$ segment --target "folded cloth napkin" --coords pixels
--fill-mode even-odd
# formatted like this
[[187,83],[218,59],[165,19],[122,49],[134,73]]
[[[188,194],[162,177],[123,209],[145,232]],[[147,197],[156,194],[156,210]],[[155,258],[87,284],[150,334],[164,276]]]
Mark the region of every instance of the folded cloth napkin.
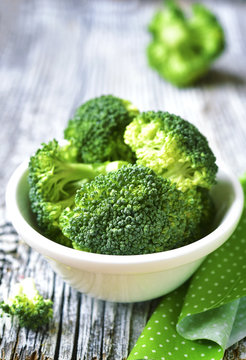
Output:
[[[207,257],[190,281],[171,293],[163,297],[147,324],[127,360],[141,360],[145,359],[158,360],[172,360],[190,359],[219,360],[223,359],[225,349],[246,336],[246,201],[241,219],[235,231],[225,244]],[[246,195],[246,177],[240,180]]]

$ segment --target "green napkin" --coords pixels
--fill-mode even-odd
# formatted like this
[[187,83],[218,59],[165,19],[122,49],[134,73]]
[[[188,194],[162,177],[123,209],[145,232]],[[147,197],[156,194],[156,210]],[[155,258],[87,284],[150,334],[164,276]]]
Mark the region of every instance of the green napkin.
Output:
[[[194,359],[219,360],[223,359],[225,349],[246,336],[246,203],[237,229],[226,243],[210,255],[206,259],[189,282],[164,297],[154,312],[129,356],[128,360],[150,359],[155,360],[169,360]],[[246,178],[241,181],[246,195]]]

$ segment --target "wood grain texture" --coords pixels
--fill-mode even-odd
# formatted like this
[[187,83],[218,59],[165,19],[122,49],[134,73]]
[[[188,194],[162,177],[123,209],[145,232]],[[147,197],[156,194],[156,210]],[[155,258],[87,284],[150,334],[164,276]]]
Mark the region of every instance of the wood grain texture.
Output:
[[[142,110],[163,109],[180,115],[197,125],[208,138],[218,158],[226,162],[235,174],[239,175],[246,170],[246,124],[246,44],[245,40],[246,26],[246,1],[207,1],[208,6],[214,10],[225,27],[227,40],[227,51],[215,64],[208,77],[192,88],[179,90],[167,83],[148,67],[144,54],[149,37],[145,27],[153,13],[160,5],[162,1],[140,0],[2,0],[0,4],[0,203],[0,298],[6,298],[15,281],[26,276],[33,276],[40,292],[54,301],[54,319],[46,331],[36,333],[19,328],[7,319],[0,319],[0,360],[7,360],[49,360],[121,360],[125,359],[159,300],[133,304],[119,304],[93,299],[72,289],[54,274],[44,258],[24,244],[17,235],[6,217],[4,202],[5,187],[10,174],[21,161],[29,157],[41,143],[53,138],[61,138],[67,121],[77,106],[91,97],[111,93],[130,100]],[[246,359],[246,341],[244,340],[226,352],[225,360]]]

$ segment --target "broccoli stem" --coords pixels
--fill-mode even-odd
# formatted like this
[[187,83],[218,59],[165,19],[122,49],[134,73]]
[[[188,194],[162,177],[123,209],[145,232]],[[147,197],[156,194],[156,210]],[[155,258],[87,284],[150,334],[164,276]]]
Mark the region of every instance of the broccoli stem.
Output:
[[44,197],[46,201],[58,202],[58,201],[66,199],[72,195],[74,195],[77,189],[81,187],[84,182],[90,181],[100,174],[107,174],[108,172],[117,170],[124,165],[129,164],[124,161],[113,161],[115,162],[110,162],[90,164],[72,163],[60,162],[55,165],[53,169],[53,173],[48,182],[46,182]]
[[68,163],[70,164],[64,164],[63,173],[64,180],[66,180],[66,177],[71,178],[71,176],[73,180],[79,180],[83,178],[90,180],[94,179],[98,174],[97,167],[90,164]]
[[61,171],[56,172],[58,173],[63,181],[67,183],[66,179],[70,179],[73,181],[84,179],[93,180],[97,175],[101,174],[105,174],[111,171],[113,171],[117,170],[124,165],[128,164],[127,162],[123,161],[114,161],[112,162],[98,163],[92,164],[70,163],[64,163],[63,162]]
[[173,166],[168,169],[168,170],[164,172],[164,177],[165,177],[176,180],[176,182],[182,181],[184,177],[192,177],[193,173],[192,174],[191,164],[187,162],[183,163],[179,162],[180,163],[173,164]]

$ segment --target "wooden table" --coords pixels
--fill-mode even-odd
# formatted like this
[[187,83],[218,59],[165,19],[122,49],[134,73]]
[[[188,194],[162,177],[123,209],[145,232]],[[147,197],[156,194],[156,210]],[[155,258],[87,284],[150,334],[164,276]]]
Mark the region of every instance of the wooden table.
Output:
[[[246,7],[246,2],[234,1],[212,1],[206,2],[218,15],[225,28],[227,40],[227,50],[215,65],[207,78],[195,87],[179,90],[164,81],[146,65],[145,48],[149,38],[146,26],[156,8],[161,5],[161,1],[115,0],[3,0],[0,4],[0,167],[1,174],[0,195],[0,298],[6,295],[14,282],[21,277],[32,276],[43,294],[54,300],[54,318],[48,332],[29,332],[0,319],[0,359],[59,359],[118,360],[125,359],[139,335],[158,300],[131,304],[119,304],[93,299],[70,288],[52,271],[44,258],[24,244],[19,238],[6,217],[4,201],[5,187],[9,177],[17,165],[32,154],[40,144],[53,138],[61,138],[67,122],[76,107],[89,98],[110,93],[130,100],[142,110],[163,109],[180,115],[197,125],[208,138],[217,157],[225,162],[237,176],[246,170]],[[246,341],[244,340],[226,352],[225,359],[246,359]]]

